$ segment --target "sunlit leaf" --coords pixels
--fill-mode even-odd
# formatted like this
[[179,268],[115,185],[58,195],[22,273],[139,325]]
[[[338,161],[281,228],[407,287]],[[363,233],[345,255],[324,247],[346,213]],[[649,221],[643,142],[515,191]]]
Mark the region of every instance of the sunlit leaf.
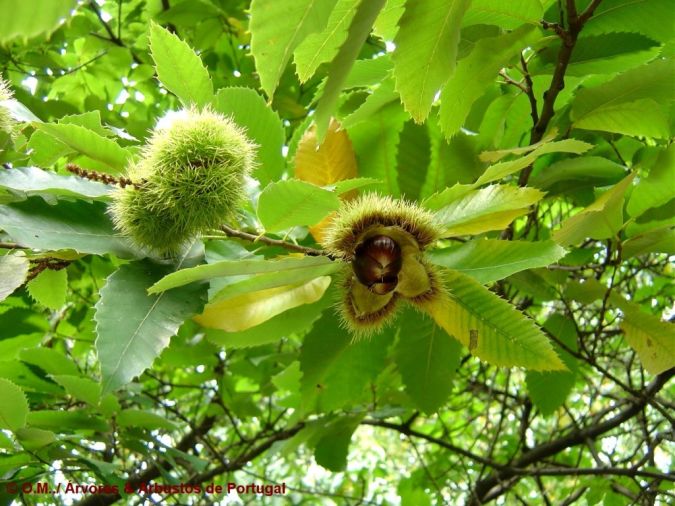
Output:
[[404,13],[399,22],[399,28],[395,41],[397,49],[393,55],[396,88],[400,95],[405,108],[416,122],[422,122],[428,115],[435,96],[454,70],[459,40],[462,17],[471,2],[467,0],[431,0],[423,2],[407,2]]
[[0,257],[0,302],[5,299],[14,292],[17,288],[23,284],[28,274],[29,266],[29,262],[26,257],[16,254],[8,254]]
[[542,199],[544,194],[538,190],[531,188],[520,188],[504,185],[493,185],[479,190],[473,190],[461,198],[440,209],[436,214],[436,221],[442,227],[444,236],[476,234],[492,230],[498,230],[503,228],[516,218],[526,213],[531,205]]
[[0,187],[24,192],[28,195],[48,194],[62,196],[71,196],[96,200],[107,200],[113,187],[95,181],[91,181],[72,175],[66,176],[43,170],[36,167],[21,167],[0,171]]
[[0,19],[0,42],[4,43],[16,39],[26,40],[41,35],[48,35],[59,27],[61,23],[68,18],[77,4],[77,0],[66,0],[55,2],[51,0],[34,0],[30,2],[18,2],[14,0],[0,0],[0,12],[6,13]]
[[500,69],[518,57],[521,50],[536,40],[539,36],[533,26],[527,25],[513,31],[497,37],[492,37],[479,40],[468,57],[461,60],[458,64],[455,72],[443,88],[441,93],[440,122],[442,130],[446,137],[451,137],[457,133],[464,122],[473,104],[494,81]]
[[175,35],[159,25],[152,23],[150,29],[150,44],[151,54],[156,66],[158,78],[165,87],[177,96],[187,106],[191,104],[202,106],[211,102],[213,98],[213,88],[209,74],[199,57],[190,46]]
[[301,225],[313,225],[317,223],[329,213],[338,209],[339,205],[338,196],[331,192],[322,188],[300,180],[287,180],[269,184],[259,196],[257,214],[266,231],[274,232]]
[[279,2],[275,0],[254,0],[251,4],[251,19],[249,28],[252,34],[251,43],[251,51],[256,63],[256,68],[260,76],[261,85],[269,97],[273,95],[282,74],[291,58],[296,47],[311,33],[320,31],[325,27],[335,3],[330,0],[299,0],[290,4]]
[[512,274],[523,270],[547,266],[555,262],[564,256],[566,251],[553,241],[508,241],[489,239],[469,241],[457,247],[430,251],[428,255],[429,259],[434,263],[469,275],[481,283],[487,283],[508,277]]
[[556,370],[565,370],[565,366],[553,349],[548,339],[533,322],[508,303],[479,284],[470,277],[455,271],[445,271],[445,281],[451,295],[441,297],[425,304],[424,308],[444,330],[468,348],[471,353],[491,364],[501,366],[517,366],[539,371]]
[[285,167],[285,161],[282,155],[282,149],[285,139],[284,127],[277,113],[266,105],[264,98],[252,89],[240,87],[221,88],[217,93],[214,100],[214,109],[219,112],[233,119],[237,124],[245,129],[247,134],[257,145],[257,151],[258,164],[252,173],[263,185],[269,182],[278,180],[281,176]]

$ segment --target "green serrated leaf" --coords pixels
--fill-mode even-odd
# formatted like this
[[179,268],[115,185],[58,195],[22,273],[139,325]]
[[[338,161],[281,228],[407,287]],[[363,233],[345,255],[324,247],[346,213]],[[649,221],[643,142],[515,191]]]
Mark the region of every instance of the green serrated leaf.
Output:
[[157,293],[186,284],[218,277],[229,276],[240,276],[252,274],[273,273],[289,270],[313,268],[321,266],[331,265],[335,263],[326,257],[295,257],[290,256],[277,259],[263,261],[259,259],[251,260],[224,260],[189,268],[178,270],[167,275],[148,289],[149,294]]
[[626,175],[626,169],[621,165],[605,158],[597,156],[583,156],[559,161],[544,167],[539,171],[534,173],[529,181],[529,185],[546,190],[561,182],[580,181],[586,181],[589,185],[596,184],[600,186],[616,183]]
[[514,273],[529,269],[547,266],[562,258],[567,251],[552,241],[510,241],[487,239],[469,241],[457,247],[430,251],[427,256],[431,262],[469,275],[483,284],[506,278]]
[[254,0],[251,4],[251,18],[249,29],[252,35],[251,42],[251,51],[256,63],[256,68],[260,76],[261,86],[268,96],[272,97],[282,74],[286,67],[296,47],[309,35],[324,29],[327,23],[335,3],[331,0],[299,0],[290,4],[279,2],[275,0]]
[[0,303],[15,291],[17,288],[23,284],[28,274],[29,268],[29,262],[26,257],[16,254],[8,254],[0,257]]
[[167,345],[185,319],[199,312],[201,308],[204,288],[197,285],[190,285],[156,295],[147,295],[146,290],[165,275],[169,269],[146,261],[126,264],[108,278],[106,284],[101,290],[101,297],[95,307],[95,316],[97,337],[96,344],[102,375],[102,395],[112,392],[130,381],[152,365],[153,361]]
[[396,196],[400,193],[398,185],[396,166],[397,156],[400,134],[406,120],[407,116],[398,104],[391,104],[371,116],[369,121],[359,123],[349,129],[349,136],[353,143],[359,165],[359,175],[376,179],[382,182],[382,190],[387,193]]
[[401,324],[395,349],[395,360],[402,377],[407,393],[418,408],[429,414],[436,412],[446,401],[452,389],[453,378],[461,357],[461,345],[434,323],[432,319],[409,308],[401,317]]
[[468,276],[458,272],[449,270],[444,273],[445,284],[451,294],[426,304],[424,308],[445,331],[466,346],[472,354],[493,365],[502,366],[517,366],[539,371],[554,370],[566,370],[565,366],[553,349],[548,339],[533,322],[500,297],[491,292]]
[[[497,181],[509,175],[511,175],[534,163],[538,158],[546,154],[555,153],[566,153],[581,154],[592,148],[591,144],[574,139],[567,139],[555,142],[547,142],[538,147],[526,155],[514,160],[496,163],[488,167],[482,175],[472,184],[475,187],[491,182]],[[494,152],[491,154],[500,153],[504,153],[504,151],[499,152]],[[485,152],[480,157],[484,159]]]
[[209,302],[213,303],[247,293],[288,285],[295,285],[305,283],[316,278],[332,274],[343,268],[339,261],[301,268],[284,270],[277,272],[271,272],[255,275],[247,279],[229,284],[210,297]]
[[32,298],[39,303],[52,310],[58,310],[65,304],[67,291],[67,271],[64,269],[56,270],[46,269],[27,284],[27,289]]
[[116,420],[118,425],[122,427],[134,427],[152,430],[156,429],[175,430],[178,426],[174,423],[164,417],[151,412],[135,409],[123,409],[117,416]]
[[455,72],[443,88],[441,93],[440,120],[441,129],[448,139],[457,133],[468,115],[473,104],[495,80],[499,70],[518,57],[521,50],[536,41],[539,36],[533,26],[527,25],[505,34],[495,37],[484,38],[479,40],[470,54],[459,62]]
[[317,104],[314,115],[317,131],[318,143],[322,142],[328,129],[330,119],[333,115],[339,94],[354,63],[364,43],[379,12],[384,5],[385,0],[361,0],[349,28],[347,37],[329,67],[327,80],[322,95]]
[[553,239],[563,246],[577,243],[588,237],[596,239],[603,239],[614,237],[623,225],[623,205],[625,192],[633,181],[635,174],[631,174],[604,193],[592,204],[578,214],[566,219],[558,230],[554,232]]
[[29,412],[28,402],[22,389],[13,383],[3,378],[0,378],[0,429],[7,429],[13,431],[20,429],[26,425],[26,419]]
[[511,0],[507,3],[500,0],[473,0],[463,19],[462,26],[483,25],[496,25],[506,29],[514,29],[524,24],[539,24],[543,16],[543,10],[540,0]]
[[460,34],[460,28],[463,16],[470,4],[471,0],[432,0],[423,2],[407,2],[404,13],[399,22],[399,29],[395,40],[396,50],[393,54],[394,72],[396,79],[396,89],[399,93],[405,108],[416,122],[421,122],[428,116],[435,96],[440,89],[454,71]]
[[197,54],[183,41],[166,29],[152,22],[150,29],[150,45],[151,55],[155,63],[158,77],[161,82],[166,88],[177,96],[185,106],[194,105],[203,106],[209,104],[213,99],[213,86],[208,71]]
[[57,29],[62,22],[69,17],[77,5],[77,0],[66,0],[55,2],[51,0],[36,0],[24,3],[13,0],[0,0],[0,11],[8,14],[0,18],[0,42],[4,43],[16,39],[25,41],[31,38],[39,36],[47,36]]
[[331,422],[320,431],[320,435],[315,448],[315,457],[317,464],[331,471],[336,472],[344,471],[347,464],[348,451],[352,436],[360,421],[363,415],[353,415],[339,418]]
[[93,406],[97,406],[101,396],[101,385],[93,380],[76,375],[60,374],[52,375],[52,379],[62,386],[70,396],[79,401],[83,401]]
[[72,202],[60,201],[54,206],[49,205],[40,198],[34,197],[25,201],[4,206],[0,205],[0,226],[16,241],[23,246],[46,250],[71,249],[81,253],[104,254],[111,253],[123,258],[132,258],[142,256],[127,240],[117,235],[106,212],[106,206],[101,202],[87,203],[82,201]]
[[479,190],[473,190],[461,198],[440,209],[436,214],[435,220],[442,228],[444,237],[456,235],[476,234],[492,230],[502,229],[517,217],[527,213],[529,206],[541,200],[544,195],[541,191],[531,188],[520,188],[504,185],[493,185]]
[[649,209],[661,206],[675,198],[675,145],[671,145],[659,151],[647,177],[640,180],[633,190],[631,194],[626,207],[628,214],[632,217],[637,217],[641,215]]
[[59,433],[63,433],[72,432],[77,430],[106,432],[111,430],[109,425],[102,417],[91,415],[88,410],[71,410],[67,411],[59,410],[42,410],[38,411],[31,411],[28,415],[26,421],[29,426],[49,430],[53,430]]
[[603,0],[585,25],[583,30],[584,34],[603,34],[615,32],[635,32],[644,34],[655,40],[666,41],[672,38],[672,2],[668,0]]
[[[562,359],[569,371],[550,371],[544,372],[528,371],[526,375],[526,382],[530,398],[534,404],[544,416],[550,416],[563,404],[574,386],[578,364],[576,358],[555,342],[553,347]],[[578,350],[576,329],[573,321],[559,314],[554,314],[544,323],[544,328],[554,336],[567,348],[575,352]]]
[[296,67],[296,71],[301,82],[305,82],[312,77],[321,64],[332,60],[347,37],[348,30],[361,0],[338,0],[329,17],[326,27],[320,33],[313,33],[306,37],[294,51],[294,60]]
[[34,127],[38,130],[50,135],[75,151],[87,156],[92,159],[103,163],[111,174],[118,174],[124,171],[131,156],[130,152],[120,146],[114,141],[82,126],[74,124],[33,123]]
[[266,104],[262,96],[250,88],[237,87],[221,88],[217,93],[213,103],[215,110],[231,118],[240,126],[244,127],[248,135],[257,145],[257,156],[259,163],[252,174],[264,185],[270,182],[279,180],[285,168],[285,161],[282,155],[282,149],[285,139],[285,132],[284,127],[277,113]]
[[36,366],[48,373],[56,375],[60,374],[71,375],[78,375],[79,371],[75,363],[68,357],[62,353],[52,348],[41,347],[34,349],[25,349],[20,352],[19,356],[22,362]]
[[613,105],[608,105],[587,113],[581,118],[574,122],[574,127],[587,130],[596,130],[640,137],[644,136],[662,139],[670,138],[670,128],[668,115],[662,105],[651,99],[646,98],[630,102],[624,102]]
[[36,167],[21,167],[4,170],[0,173],[0,187],[23,192],[30,196],[44,194],[49,195],[83,197],[94,200],[108,200],[112,187],[95,181],[91,181],[75,176],[66,176],[43,170]]
[[321,221],[327,214],[338,209],[339,205],[339,199],[337,195],[322,188],[300,180],[284,180],[268,185],[259,196],[257,214],[266,231],[274,232],[301,225],[314,225]]
[[26,450],[34,451],[44,447],[56,441],[56,436],[54,432],[30,427],[31,428],[24,428],[26,427],[16,430],[17,439]]
[[[646,106],[645,117],[653,119],[659,117],[651,102],[663,104],[673,100],[672,83],[675,76],[675,63],[667,60],[656,60],[649,64],[627,71],[600,85],[579,90],[572,104],[571,112],[572,124],[581,128],[604,129],[608,131],[625,131],[631,135],[639,135],[639,131],[644,128],[651,133],[659,133],[662,128],[661,121],[657,119],[657,129],[653,128],[639,117],[639,109]],[[634,120],[638,125],[631,125]]]

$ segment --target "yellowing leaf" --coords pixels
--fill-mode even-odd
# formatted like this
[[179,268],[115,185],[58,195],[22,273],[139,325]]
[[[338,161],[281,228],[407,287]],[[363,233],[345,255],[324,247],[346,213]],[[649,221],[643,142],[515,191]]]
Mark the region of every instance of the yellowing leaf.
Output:
[[[294,170],[296,178],[320,186],[330,185],[339,181],[357,177],[357,164],[351,141],[348,136],[346,131],[340,129],[340,125],[337,121],[332,120],[323,142],[317,147],[316,126],[312,127],[306,131],[299,143],[294,160]],[[332,221],[333,213],[315,225],[309,228],[311,234],[319,243],[322,239],[325,229]],[[340,198],[347,200],[354,197],[354,192],[349,192]]]
[[306,283],[298,285],[289,285],[248,293],[207,305],[203,313],[193,319],[205,327],[221,329],[230,332],[242,331],[260,324],[285,311],[304,304],[308,304],[318,301],[323,295],[332,280],[329,276],[322,276]]
[[625,334],[626,341],[637,353],[645,369],[652,374],[659,374],[675,366],[675,326],[659,319],[652,315],[636,309],[624,312],[624,319],[620,326]]
[[424,310],[431,315],[438,325],[469,349],[472,354],[493,365],[502,366],[520,366],[532,370],[566,370],[566,367],[555,352],[548,339],[531,320],[518,311],[507,302],[491,292],[467,275],[448,270],[444,275],[450,295],[445,294],[424,304]]

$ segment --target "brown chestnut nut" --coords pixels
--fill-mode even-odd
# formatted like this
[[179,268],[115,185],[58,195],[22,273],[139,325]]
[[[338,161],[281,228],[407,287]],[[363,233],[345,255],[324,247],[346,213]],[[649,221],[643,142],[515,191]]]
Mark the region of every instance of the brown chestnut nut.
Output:
[[372,292],[381,295],[387,294],[395,289],[398,283],[398,275],[402,266],[402,255],[400,246],[390,237],[383,235],[376,235],[366,240],[357,246],[352,266],[354,272],[358,280]]

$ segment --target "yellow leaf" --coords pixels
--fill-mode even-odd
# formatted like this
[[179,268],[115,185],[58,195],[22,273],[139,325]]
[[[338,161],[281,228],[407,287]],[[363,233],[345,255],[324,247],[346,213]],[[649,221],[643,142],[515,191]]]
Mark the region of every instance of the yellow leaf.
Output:
[[317,301],[321,298],[331,282],[330,276],[322,276],[305,283],[297,285],[287,285],[244,294],[210,304],[206,306],[203,313],[193,318],[200,324],[205,327],[221,329],[230,332],[242,331],[260,324],[285,311],[304,304],[309,304]]
[[[294,160],[294,174],[296,178],[320,186],[325,186],[343,180],[357,177],[357,163],[351,142],[345,130],[340,130],[341,126],[337,121],[332,120],[325,138],[322,144],[317,146],[316,126],[312,127],[306,131],[299,143]],[[317,242],[321,242],[325,230],[333,219],[333,213],[317,224],[309,228],[310,232]],[[350,191],[340,197],[348,201],[355,196],[355,191]]]

